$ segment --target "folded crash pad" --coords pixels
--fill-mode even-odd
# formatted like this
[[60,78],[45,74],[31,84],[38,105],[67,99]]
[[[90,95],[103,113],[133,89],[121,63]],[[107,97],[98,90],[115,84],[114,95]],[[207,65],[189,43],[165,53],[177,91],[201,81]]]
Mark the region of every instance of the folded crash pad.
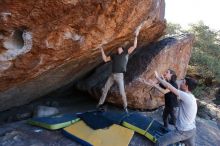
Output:
[[122,125],[137,132],[138,133],[145,136],[150,140],[155,143],[159,137],[160,137],[169,132],[170,130],[164,127],[163,126],[163,125],[158,122],[154,120],[150,117],[147,117],[137,113],[135,113],[126,117],[123,121]]
[[110,120],[103,116],[103,111],[89,111],[87,112],[82,113],[76,115],[82,120],[90,127],[95,130],[100,129],[102,129],[110,126],[114,124],[113,121]]
[[128,114],[125,112],[110,111],[105,111],[107,112],[103,112],[102,115],[107,119],[111,121],[115,124],[122,124],[123,120],[130,114]]
[[62,133],[66,136],[78,142],[83,145],[88,146],[93,146],[91,145],[98,146],[127,146],[129,143],[134,133],[132,130],[126,128],[119,125],[114,124],[108,128],[95,130],[86,125],[81,119],[79,122],[75,123],[70,126],[67,127],[62,130]]
[[48,117],[41,117],[33,118],[27,121],[29,124],[41,127],[52,130],[54,130],[66,127],[67,126],[71,125],[71,124],[76,122],[80,120],[81,119],[77,117],[76,114],[62,114],[64,115],[60,115]]
[[87,125],[96,130],[96,129],[100,129],[108,127],[112,125],[112,124],[116,124],[120,125],[125,117],[126,117],[130,114],[128,114],[124,112],[114,111],[110,111],[94,110],[95,111],[90,111],[82,113],[77,114],[80,119],[84,121]]

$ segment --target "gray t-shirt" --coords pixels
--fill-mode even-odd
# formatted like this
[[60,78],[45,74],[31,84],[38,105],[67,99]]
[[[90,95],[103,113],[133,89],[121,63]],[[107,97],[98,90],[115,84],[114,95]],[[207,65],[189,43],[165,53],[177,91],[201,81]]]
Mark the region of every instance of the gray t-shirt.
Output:
[[179,108],[179,112],[177,118],[176,125],[178,130],[184,131],[188,131],[193,129],[196,128],[195,121],[196,116],[197,112],[197,106],[196,99],[193,94],[185,92],[178,90],[179,97],[180,99]]
[[114,54],[111,56],[112,62],[112,72],[115,73],[122,73],[126,72],[127,63],[128,61],[128,55],[129,57],[128,52],[129,51],[125,50],[120,54]]

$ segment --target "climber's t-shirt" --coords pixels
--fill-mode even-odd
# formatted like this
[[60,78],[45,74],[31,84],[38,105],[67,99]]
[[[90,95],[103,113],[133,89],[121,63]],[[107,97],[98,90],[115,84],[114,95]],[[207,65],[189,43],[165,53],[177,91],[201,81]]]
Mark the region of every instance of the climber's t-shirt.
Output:
[[129,55],[128,52],[128,50],[124,50],[121,54],[114,54],[111,56],[112,62],[112,72],[115,73],[122,73],[126,72],[126,69]]
[[197,106],[196,99],[193,94],[184,92],[179,90],[178,89],[178,93],[180,101],[179,107],[179,112],[177,118],[176,125],[178,130],[184,131],[188,131],[193,129],[196,128],[195,122],[197,111]]

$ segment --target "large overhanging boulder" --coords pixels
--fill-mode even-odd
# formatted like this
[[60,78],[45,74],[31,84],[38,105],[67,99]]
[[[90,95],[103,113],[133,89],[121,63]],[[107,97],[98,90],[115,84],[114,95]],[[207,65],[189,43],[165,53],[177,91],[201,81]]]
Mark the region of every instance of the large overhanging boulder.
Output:
[[[192,35],[188,34],[187,35],[183,35],[173,38],[166,38],[160,41],[138,49],[136,54],[130,57],[125,75],[125,89],[127,97],[129,107],[139,109],[154,109],[160,106],[164,105],[164,95],[156,89],[143,82],[142,80],[148,80],[150,79],[155,80],[154,70],[161,73],[165,72],[168,68],[175,70],[179,79],[182,79],[186,74],[187,66],[189,62],[194,38]],[[87,91],[95,98],[99,99],[101,95],[101,90],[105,83],[108,77],[111,73],[111,62],[98,68],[93,74],[83,81],[79,82],[77,86],[79,90]],[[107,97],[107,101],[118,105],[122,105],[122,99],[119,93],[118,87],[115,84],[110,90]]]
[[26,103],[75,80],[88,72],[98,65],[101,61],[100,51],[98,48],[100,45],[104,46],[106,52],[111,51],[125,42],[132,42],[134,38],[133,34],[135,30],[142,22],[146,22],[140,33],[138,45],[155,41],[162,36],[165,26],[164,14],[165,8],[165,4],[164,0],[76,0],[47,0],[43,1],[37,0],[24,0],[26,1],[16,0],[12,1],[8,0],[4,0],[0,2],[0,111]]

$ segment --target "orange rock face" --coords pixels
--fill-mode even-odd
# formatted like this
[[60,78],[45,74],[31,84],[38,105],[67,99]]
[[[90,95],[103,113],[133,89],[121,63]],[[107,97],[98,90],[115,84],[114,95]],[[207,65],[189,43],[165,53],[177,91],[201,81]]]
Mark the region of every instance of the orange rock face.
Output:
[[[145,46],[139,49],[136,54],[130,57],[127,68],[127,71],[124,76],[125,80],[125,89],[127,97],[128,103],[129,108],[146,109],[154,109],[160,106],[164,105],[164,95],[156,89],[146,84],[139,79],[149,80],[150,79],[155,80],[154,70],[160,73],[164,73],[169,68],[175,71],[179,79],[181,79],[185,76],[187,67],[191,54],[192,47],[194,38],[192,35],[187,35],[174,38],[167,38],[158,42],[152,44],[148,46]],[[89,77],[81,82],[78,83],[78,88],[84,91],[88,91],[90,94],[99,99],[101,95],[101,90],[105,83],[108,77],[111,73],[111,62],[102,66],[95,71],[94,74]],[[107,101],[115,104],[122,105],[122,100],[117,86],[115,85],[111,89],[108,94]]]
[[27,0],[21,1],[17,0],[13,1],[8,0],[0,1],[0,104],[0,110],[4,110],[14,106],[17,106],[28,102],[75,80],[98,65],[101,61],[100,50],[97,48],[102,45],[106,52],[113,50],[127,41],[131,43],[134,38],[133,34],[137,26],[141,24],[143,21],[147,21],[147,23],[140,32],[139,40],[138,44],[140,45],[155,41],[162,35],[165,28],[164,11],[165,5],[163,0],[82,0],[47,0],[43,1]]

